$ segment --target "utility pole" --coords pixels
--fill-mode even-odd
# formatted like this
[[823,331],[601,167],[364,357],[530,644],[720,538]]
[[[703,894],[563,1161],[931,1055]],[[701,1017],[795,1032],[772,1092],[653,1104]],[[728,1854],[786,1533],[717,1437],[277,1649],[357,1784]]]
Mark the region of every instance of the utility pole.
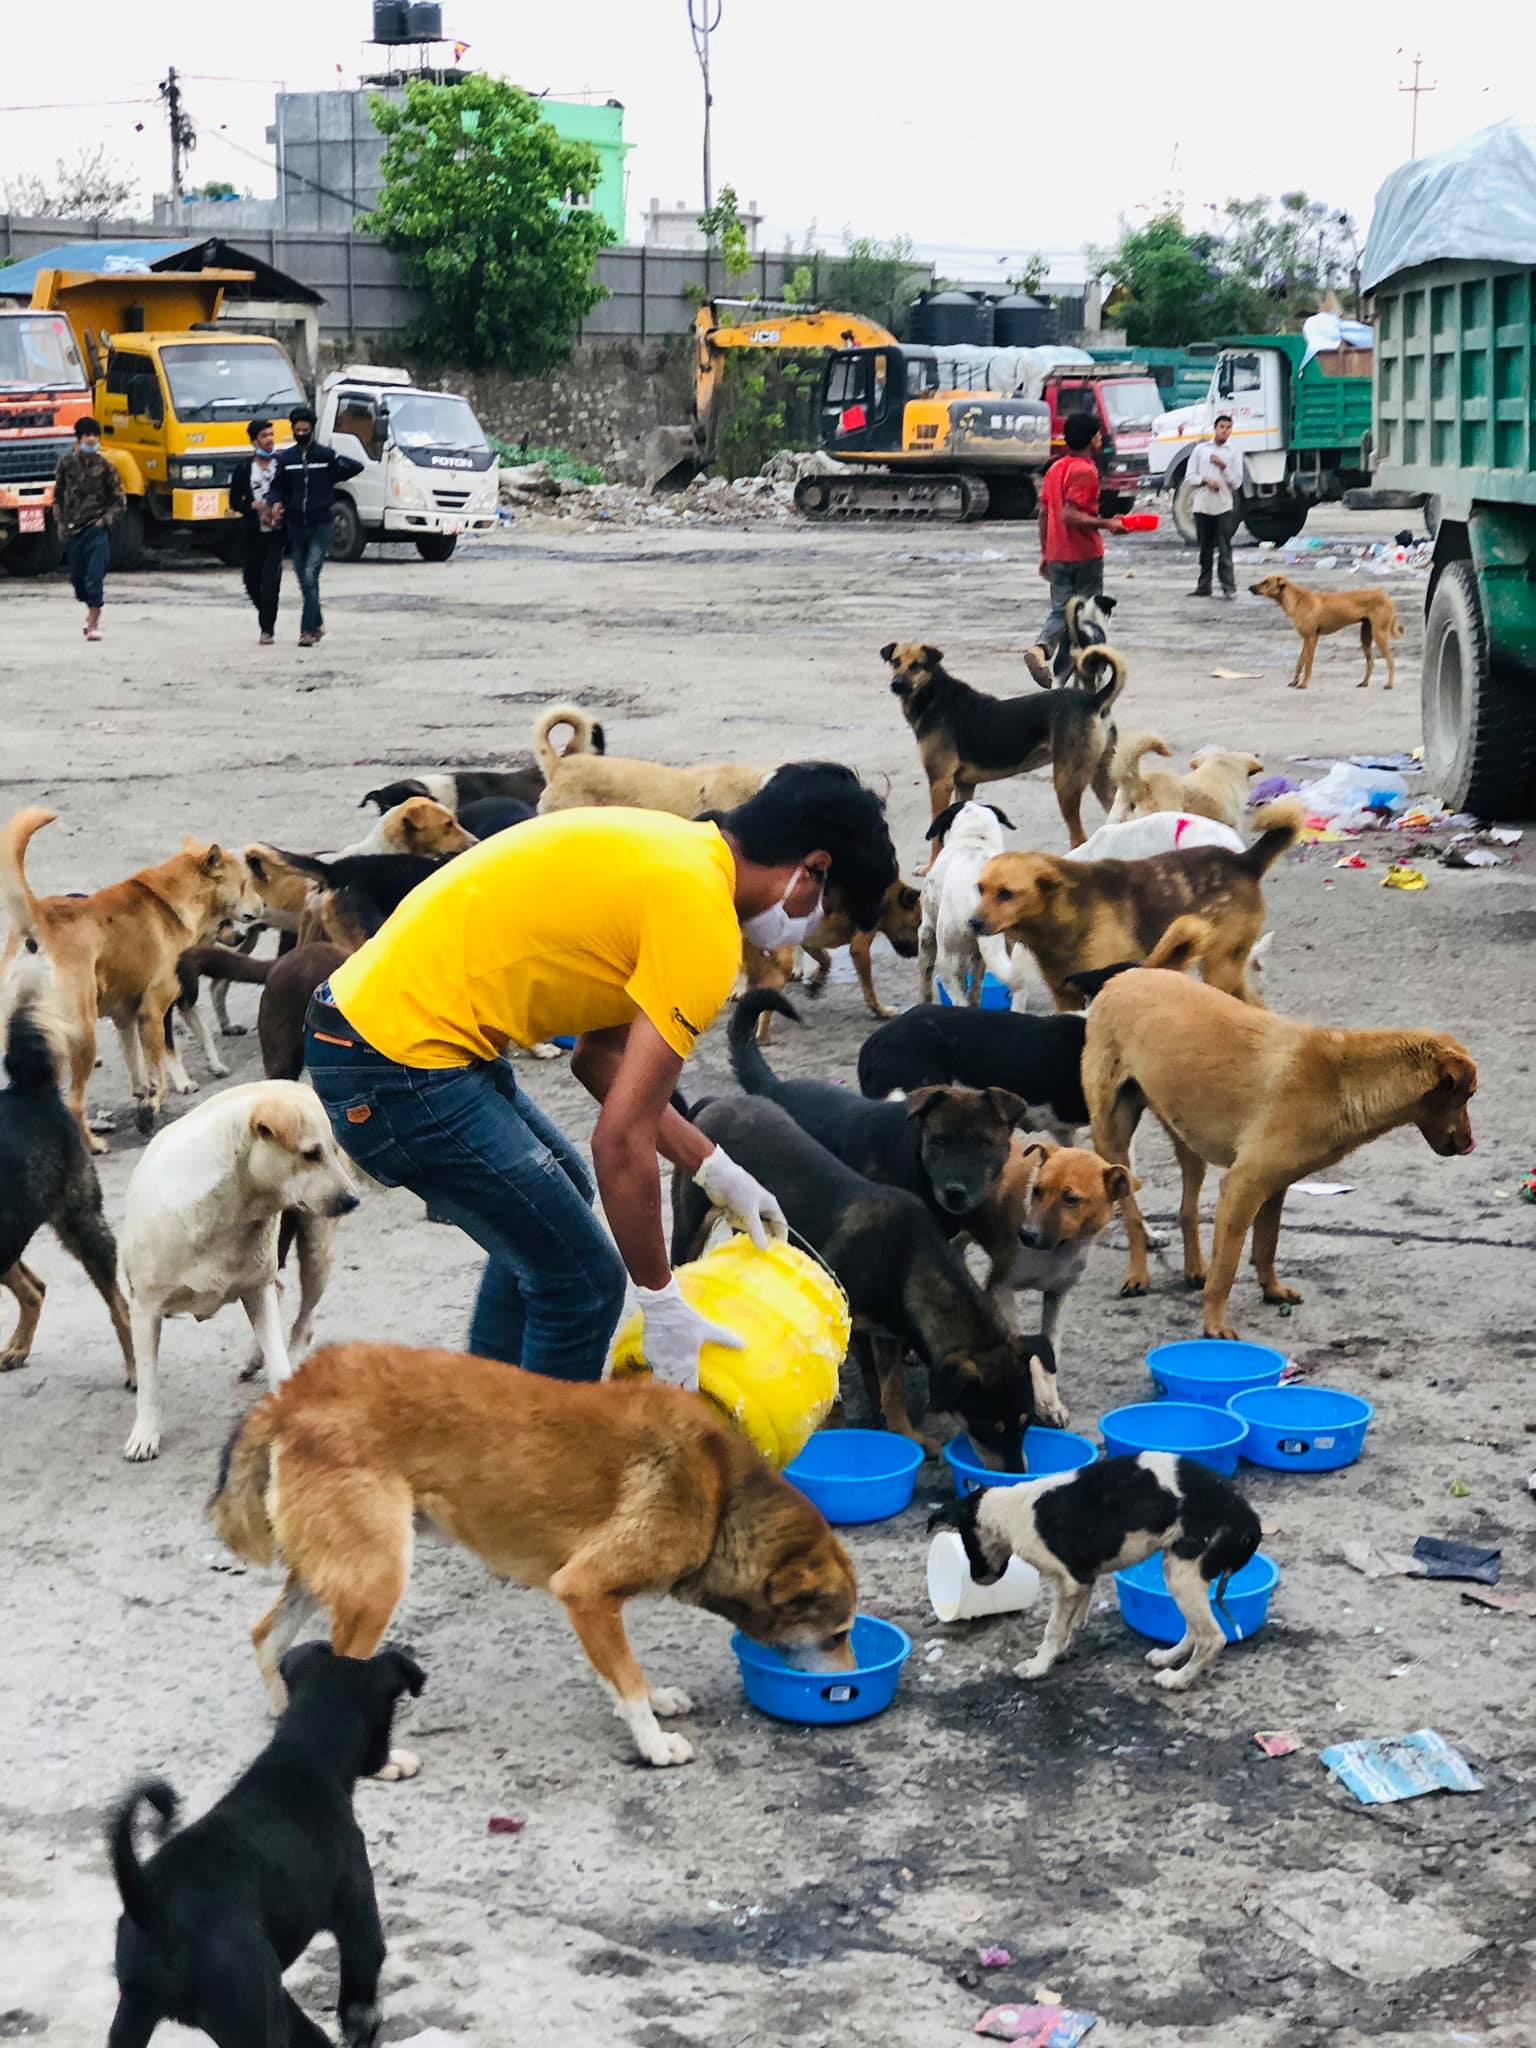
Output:
[[1426,85],[1419,83],[1423,56],[1417,53],[1413,59],[1413,84],[1399,86],[1399,92],[1412,95],[1411,141],[1410,156],[1416,159],[1420,96],[1437,89],[1437,81]]
[[702,75],[704,98],[703,153],[703,211],[708,212],[713,204],[711,148],[711,121],[712,99],[710,72],[710,37],[719,27],[723,10],[723,0],[688,0],[688,13],[693,44]]
[[180,224],[183,195],[183,158],[196,147],[196,133],[189,116],[184,113],[176,68],[170,65],[165,78],[159,83],[158,92],[166,107],[170,134],[171,158],[171,200],[173,221]]

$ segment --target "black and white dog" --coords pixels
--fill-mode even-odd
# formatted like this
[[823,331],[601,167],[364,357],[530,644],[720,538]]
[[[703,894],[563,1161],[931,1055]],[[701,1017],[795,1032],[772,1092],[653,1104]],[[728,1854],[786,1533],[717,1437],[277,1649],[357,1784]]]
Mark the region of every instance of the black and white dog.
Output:
[[1211,1606],[1221,1607],[1227,1583],[1258,1550],[1261,1533],[1258,1516],[1232,1485],[1195,1459],[1157,1452],[1110,1458],[1072,1473],[1044,1476],[1029,1485],[985,1488],[938,1508],[927,1525],[955,1527],[963,1540],[972,1579],[980,1585],[1000,1580],[1014,1555],[1026,1561],[1049,1583],[1052,1603],[1042,1644],[1034,1657],[1015,1667],[1015,1675],[1025,1680],[1043,1677],[1070,1645],[1086,1618],[1099,1576],[1136,1564],[1159,1550],[1165,1554],[1166,1584],[1186,1623],[1181,1642],[1147,1652],[1147,1662],[1157,1670],[1156,1684],[1168,1691],[1185,1691],[1223,1648],[1226,1639]]
[[1072,596],[1065,606],[1066,632],[1056,651],[1053,664],[1054,681],[1057,686],[1081,684],[1096,689],[1108,680],[1112,672],[1107,665],[1092,658],[1092,649],[1108,644],[1111,616],[1118,602],[1112,595],[1100,594],[1087,596]]
[[279,1667],[290,1701],[267,1748],[207,1814],[168,1841],[142,1866],[133,1851],[133,1825],[141,1802],[154,1806],[165,1835],[176,1812],[177,1796],[163,1780],[148,1779],[130,1793],[109,1824],[108,1846],[124,1910],[117,1929],[116,1968],[120,1997],[107,2048],[143,2048],[163,2018],[203,2031],[221,2048],[328,2048],[328,2039],[283,1989],[282,1974],[323,1930],[334,1934],[339,1956],[338,2018],[346,2048],[373,2048],[382,2022],[376,1994],[385,1949],[366,1846],[351,1805],[356,1778],[380,1773],[390,1761],[391,1720],[400,1695],[421,1693],[426,1676],[407,1651],[390,1649],[365,1661],[336,1657],[326,1643],[310,1642],[289,1650]]

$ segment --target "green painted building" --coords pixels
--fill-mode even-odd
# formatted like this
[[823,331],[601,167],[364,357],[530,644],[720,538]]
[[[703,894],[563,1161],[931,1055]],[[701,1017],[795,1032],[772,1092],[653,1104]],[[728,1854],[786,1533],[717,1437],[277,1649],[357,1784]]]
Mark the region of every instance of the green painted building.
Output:
[[626,241],[626,154],[634,146],[623,139],[624,106],[619,102],[587,103],[546,100],[540,102],[541,114],[564,140],[589,144],[597,153],[602,167],[591,201],[592,210],[610,226],[621,244]]

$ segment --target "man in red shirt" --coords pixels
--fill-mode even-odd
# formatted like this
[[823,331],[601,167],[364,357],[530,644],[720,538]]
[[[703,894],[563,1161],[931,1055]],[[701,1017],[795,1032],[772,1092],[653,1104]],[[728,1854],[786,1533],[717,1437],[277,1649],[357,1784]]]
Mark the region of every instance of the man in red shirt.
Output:
[[1037,640],[1024,657],[1032,677],[1045,688],[1052,684],[1051,657],[1066,633],[1065,608],[1069,597],[1101,595],[1103,576],[1103,532],[1126,532],[1122,519],[1099,517],[1100,477],[1095,458],[1103,442],[1098,422],[1086,412],[1069,414],[1063,429],[1068,451],[1047,470],[1040,492],[1041,577],[1050,583],[1051,609]]

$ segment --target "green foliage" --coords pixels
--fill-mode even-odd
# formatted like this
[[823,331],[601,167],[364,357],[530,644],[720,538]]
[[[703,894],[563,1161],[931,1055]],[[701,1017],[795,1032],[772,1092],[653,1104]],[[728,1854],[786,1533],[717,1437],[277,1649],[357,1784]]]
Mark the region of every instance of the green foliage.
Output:
[[792,304],[805,304],[811,302],[814,294],[815,276],[811,265],[801,263],[784,283],[781,294],[785,302]]
[[698,217],[698,226],[721,256],[728,281],[744,275],[751,267],[753,260],[746,228],[738,215],[738,198],[733,185],[724,184],[715,204]]
[[1045,257],[1037,253],[1027,259],[1008,280],[1010,292],[1032,295],[1038,295],[1048,273],[1048,266]]
[[194,195],[206,200],[217,201],[235,200],[240,196],[235,185],[225,180],[209,180],[200,188],[200,192]]
[[361,223],[403,257],[407,280],[425,292],[429,306],[412,339],[435,357],[477,366],[498,365],[518,374],[541,375],[569,357],[582,318],[606,293],[592,279],[596,253],[615,239],[612,229],[579,203],[590,198],[601,171],[597,153],[586,144],[563,141],[540,115],[537,100],[503,80],[477,73],[452,86],[411,79],[403,106],[376,96],[370,102],[376,124],[389,142],[383,160],[384,185],[376,211]]
[[556,480],[596,484],[606,482],[606,472],[601,466],[585,462],[558,447],[536,446],[508,442],[493,435],[488,437],[499,466],[517,467],[543,462]]
[[848,311],[881,323],[900,339],[916,295],[932,283],[931,271],[914,259],[911,240],[905,236],[884,240],[845,233],[842,256],[827,255],[814,246],[814,225],[807,231],[799,254],[800,260],[782,295],[791,303],[807,303]]
[[1250,282],[1288,322],[1297,323],[1315,310],[1327,293],[1351,287],[1360,247],[1351,215],[1310,199],[1304,191],[1292,191],[1273,201],[1263,194],[1247,201],[1227,201],[1222,236],[1222,262],[1226,268]]
[[720,394],[717,404],[716,469],[728,478],[757,474],[769,456],[783,448],[805,449],[815,446],[814,413],[820,386],[821,354],[797,360],[743,351],[729,356],[724,364]]
[[4,211],[22,216],[91,219],[122,215],[136,199],[137,186],[117,160],[109,156],[104,145],[99,144],[92,150],[80,149],[72,163],[57,158],[53,184],[30,172],[6,181],[3,188]]

